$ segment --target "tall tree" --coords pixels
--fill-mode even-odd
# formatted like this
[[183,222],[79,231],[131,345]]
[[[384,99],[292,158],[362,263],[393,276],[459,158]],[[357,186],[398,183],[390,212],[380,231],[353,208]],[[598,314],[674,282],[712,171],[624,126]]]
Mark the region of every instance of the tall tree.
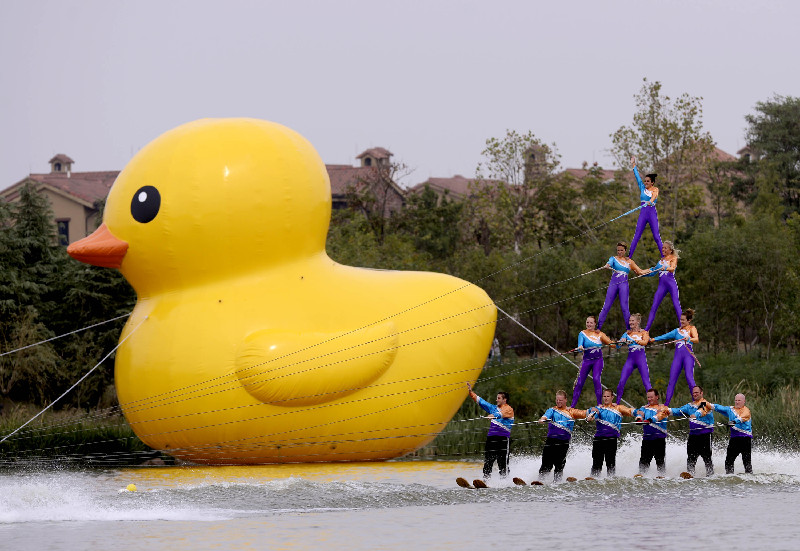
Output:
[[671,222],[673,239],[677,232],[682,212],[700,208],[700,195],[697,189],[687,189],[687,184],[695,181],[706,172],[708,163],[713,161],[714,142],[709,133],[704,131],[702,125],[702,97],[691,96],[685,93],[674,100],[661,93],[662,85],[659,81],[649,82],[645,77],[643,86],[635,96],[636,109],[631,126],[622,126],[611,135],[613,143],[612,152],[619,166],[628,166],[631,156],[636,156],[640,166],[658,173],[658,186],[664,197],[670,202],[668,215]]
[[395,212],[399,212],[404,203],[404,194],[396,182],[410,173],[409,167],[403,163],[387,162],[379,162],[368,169],[366,173],[359,176],[354,184],[350,185],[346,191],[346,196],[349,207],[363,214],[379,243],[383,243],[389,219]]
[[800,98],[777,95],[770,100],[756,103],[756,113],[745,116],[748,125],[746,137],[756,164],[761,167],[761,171],[768,170],[775,173],[779,192],[785,205],[790,212],[800,212]]
[[508,129],[505,138],[487,138],[486,147],[482,153],[484,160],[478,165],[475,181],[472,185],[474,195],[471,205],[474,215],[470,218],[476,230],[488,231],[493,246],[504,248],[508,243],[518,255],[524,244],[542,242],[547,224],[541,215],[542,205],[537,199],[537,194],[554,192],[550,187],[555,181],[555,171],[559,164],[559,156],[555,150],[540,140],[531,132],[523,134]]

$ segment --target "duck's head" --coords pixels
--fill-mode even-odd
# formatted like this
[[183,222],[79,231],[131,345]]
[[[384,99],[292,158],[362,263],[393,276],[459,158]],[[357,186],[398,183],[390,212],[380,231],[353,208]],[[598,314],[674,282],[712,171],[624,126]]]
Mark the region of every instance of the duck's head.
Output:
[[330,184],[325,166],[311,144],[297,133],[279,124],[255,119],[205,119],[183,125],[164,134],[149,144],[136,155],[119,175],[108,195],[102,226],[92,235],[71,245],[67,250],[75,259],[95,265],[118,268],[141,296],[267,268],[324,252],[331,207]]

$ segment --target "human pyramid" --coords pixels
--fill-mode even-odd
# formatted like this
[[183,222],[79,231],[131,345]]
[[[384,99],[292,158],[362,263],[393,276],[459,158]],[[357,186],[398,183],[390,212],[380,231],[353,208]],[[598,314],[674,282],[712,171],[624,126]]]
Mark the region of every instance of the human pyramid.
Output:
[[[600,316],[589,315],[586,320],[586,329],[579,334],[577,347],[569,352],[582,352],[583,357],[574,386],[571,405],[567,407],[567,393],[561,389],[555,394],[556,406],[547,409],[538,422],[549,424],[539,472],[540,480],[554,469],[554,482],[561,480],[576,418],[596,422],[596,432],[593,440],[591,477],[598,477],[605,461],[608,476],[615,476],[617,446],[623,418],[631,417],[644,426],[638,477],[646,473],[654,458],[660,476],[664,476],[667,429],[667,419],[670,415],[689,419],[690,427],[687,443],[687,471],[681,475],[687,478],[693,477],[698,456],[703,458],[707,475],[713,474],[711,443],[715,423],[713,411],[727,418],[731,431],[725,462],[726,473],[733,473],[734,460],[741,454],[746,473],[751,473],[751,447],[752,439],[751,416],[743,394],[737,394],[731,407],[711,403],[704,400],[703,389],[694,381],[694,365],[699,363],[691,346],[699,341],[698,331],[693,324],[694,310],[681,308],[675,273],[680,253],[670,241],[661,242],[656,205],[659,192],[655,184],[657,174],[647,174],[642,181],[634,156],[631,162],[640,193],[639,217],[629,253],[627,243],[617,242],[616,252],[603,267],[613,272]],[[501,477],[507,475],[514,415],[506,392],[497,393],[496,405],[483,400],[469,388],[470,397],[488,413],[491,423],[485,447],[484,478],[489,478],[496,460]],[[651,386],[645,348],[649,343],[676,344],[664,404],[660,403],[659,392]],[[641,313],[630,314],[628,276],[632,270],[637,276],[659,276],[659,282],[645,327],[641,327]],[[628,353],[615,394],[609,389],[602,390],[603,346],[628,346]],[[662,256],[653,268],[643,270],[631,259],[647,224]],[[679,326],[671,331],[653,338],[649,333],[659,306],[669,293]],[[625,386],[634,370],[639,370],[648,403],[638,408],[622,405]],[[601,331],[610,309],[618,297],[628,330],[615,342]],[[678,379],[682,373],[686,379],[693,400],[679,408],[669,408]],[[575,409],[585,382],[591,371],[597,404],[586,410]]]

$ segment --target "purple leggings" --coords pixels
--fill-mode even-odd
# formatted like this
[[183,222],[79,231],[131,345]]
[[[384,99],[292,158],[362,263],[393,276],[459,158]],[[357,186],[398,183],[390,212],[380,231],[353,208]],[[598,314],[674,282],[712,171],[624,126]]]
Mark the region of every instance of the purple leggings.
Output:
[[604,365],[603,358],[602,349],[597,349],[597,351],[591,350],[587,350],[584,355],[579,373],[574,386],[572,403],[570,407],[574,408],[576,406],[585,382],[590,370],[592,371],[595,392],[598,406],[602,403],[602,391],[601,376]]
[[645,225],[649,223],[653,237],[659,249],[659,253],[663,256],[662,242],[660,236],[660,232],[657,211],[655,205],[651,206],[644,206],[641,208],[634,236],[631,242],[629,256],[632,258],[640,238],[644,230]]
[[682,310],[679,299],[679,292],[677,283],[672,273],[667,272],[659,277],[659,282],[645,328],[645,330],[649,331],[654,321],[656,314],[658,308],[667,293],[669,293],[671,298],[678,322],[679,327]]
[[645,350],[641,349],[629,351],[626,361],[622,369],[620,381],[617,390],[616,403],[621,403],[626,383],[634,369],[638,369],[646,392],[651,386],[649,376],[649,372]]
[[666,395],[665,405],[668,406],[674,393],[675,387],[680,374],[685,371],[685,376],[688,384],[690,396],[695,385],[694,376],[693,378],[695,360],[693,356],[690,352],[691,349],[685,346],[677,346],[675,352],[673,361],[670,370],[670,377]]
[[629,305],[629,289],[627,277],[615,273],[612,278],[607,291],[604,305],[598,317],[598,330],[602,328],[611,307],[618,294],[625,324],[627,329],[629,329],[629,320],[630,316]]

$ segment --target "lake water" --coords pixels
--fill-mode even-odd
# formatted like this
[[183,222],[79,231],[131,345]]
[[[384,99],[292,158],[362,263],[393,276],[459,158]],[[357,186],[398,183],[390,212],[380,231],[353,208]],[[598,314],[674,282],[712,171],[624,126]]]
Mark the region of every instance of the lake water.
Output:
[[[5,549],[286,549],[463,549],[499,545],[507,549],[657,547],[668,549],[711,546],[715,548],[789,550],[800,549],[798,522],[800,518],[800,455],[772,449],[757,449],[753,454],[754,475],[720,475],[684,480],[677,476],[685,469],[685,443],[671,440],[667,453],[668,479],[632,479],[637,469],[639,440],[631,437],[619,450],[617,478],[520,487],[494,479],[487,490],[462,489],[455,485],[455,477],[479,478],[482,464],[476,461],[415,461],[239,467],[169,467],[87,471],[63,470],[7,471],[0,474],[0,548]],[[589,446],[573,445],[564,475],[587,477],[591,463]],[[512,475],[533,481],[541,461],[538,456],[512,458]],[[723,472],[723,448],[713,454],[717,472]],[[136,493],[122,490],[132,482],[139,489]],[[705,472],[700,459],[698,473]]]

